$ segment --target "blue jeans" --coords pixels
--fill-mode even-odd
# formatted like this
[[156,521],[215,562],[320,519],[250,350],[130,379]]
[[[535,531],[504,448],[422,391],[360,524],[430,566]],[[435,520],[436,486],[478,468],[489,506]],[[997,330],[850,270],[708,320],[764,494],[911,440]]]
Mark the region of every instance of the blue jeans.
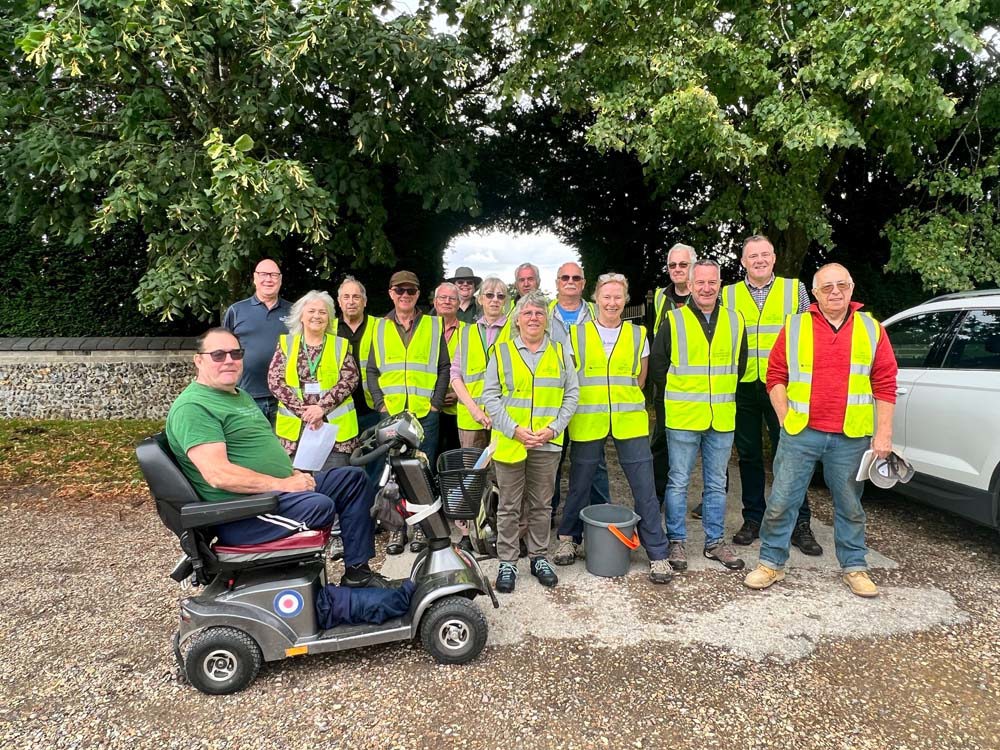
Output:
[[[590,491],[590,505],[604,504],[611,502],[608,473],[602,442],[599,462]],[[561,470],[572,441],[568,428],[564,433],[564,441],[560,459],[556,474],[551,502],[552,518],[556,516],[561,497]]]
[[[635,511],[640,517],[639,536],[650,560],[667,559],[667,540],[660,521],[659,501],[656,495],[652,456],[647,436],[629,439],[614,439],[620,464],[629,484],[634,500]],[[583,523],[579,516],[581,510],[587,505],[595,475],[604,453],[605,439],[590,441],[573,441],[571,447],[571,464],[568,495],[558,532],[559,536],[572,536],[576,542],[582,541]]]
[[419,420],[424,429],[424,438],[419,448],[426,453],[432,472],[436,474],[436,461],[438,445],[440,413],[436,411],[429,411],[427,415]]
[[855,480],[861,458],[870,445],[870,437],[851,438],[841,433],[826,433],[807,428],[792,436],[782,429],[774,466],[774,482],[767,502],[760,534],[760,562],[776,570],[782,570],[789,556],[789,544],[799,510],[818,460],[822,462],[825,481],[831,492],[834,510],[834,532],[836,556],[844,572],[867,571],[865,535],[866,515],[861,504],[863,483]]
[[734,441],[734,432],[720,432],[710,428],[703,431],[684,430],[667,428],[670,465],[665,502],[666,506],[666,527],[669,540],[686,540],[687,494],[691,476],[700,450],[702,459],[703,488],[702,503],[702,522],[705,533],[705,547],[711,546],[723,540],[726,502],[726,472]]
[[275,424],[277,412],[277,399],[271,396],[253,398],[255,403],[271,424],[273,428]]

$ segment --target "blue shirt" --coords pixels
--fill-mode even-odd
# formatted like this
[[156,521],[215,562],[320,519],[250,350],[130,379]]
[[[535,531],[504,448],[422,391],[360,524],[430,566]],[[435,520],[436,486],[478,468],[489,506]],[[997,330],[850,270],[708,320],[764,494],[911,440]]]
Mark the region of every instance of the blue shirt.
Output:
[[276,349],[279,336],[288,332],[283,319],[290,314],[291,303],[279,297],[277,304],[271,310],[255,295],[230,305],[223,317],[222,324],[239,338],[241,347],[245,350],[244,365],[239,387],[255,399],[271,396],[267,382],[267,371]]

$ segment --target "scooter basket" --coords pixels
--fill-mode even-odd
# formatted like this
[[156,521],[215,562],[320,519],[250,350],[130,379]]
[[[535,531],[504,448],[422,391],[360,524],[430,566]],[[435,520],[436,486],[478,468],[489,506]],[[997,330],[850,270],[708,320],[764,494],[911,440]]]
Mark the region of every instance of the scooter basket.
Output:
[[488,468],[476,469],[472,468],[480,458],[483,450],[476,448],[461,448],[442,453],[437,460],[438,480],[444,513],[448,518],[462,520],[473,520],[478,516],[488,480]]

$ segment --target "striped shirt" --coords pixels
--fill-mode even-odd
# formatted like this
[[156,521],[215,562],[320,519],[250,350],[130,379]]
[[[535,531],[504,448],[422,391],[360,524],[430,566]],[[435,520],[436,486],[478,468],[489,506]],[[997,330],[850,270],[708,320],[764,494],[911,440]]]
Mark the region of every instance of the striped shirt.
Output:
[[[773,273],[771,278],[763,287],[755,287],[747,277],[744,281],[759,310],[763,308],[767,297],[773,285],[776,278]],[[808,311],[811,303],[808,293],[804,284],[800,281],[798,285],[798,306],[797,313],[803,313]]]

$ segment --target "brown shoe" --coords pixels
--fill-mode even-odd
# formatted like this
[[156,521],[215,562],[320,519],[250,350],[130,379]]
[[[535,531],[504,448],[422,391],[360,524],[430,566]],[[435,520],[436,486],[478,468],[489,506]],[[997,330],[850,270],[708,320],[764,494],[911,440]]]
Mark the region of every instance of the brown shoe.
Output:
[[785,576],[785,572],[781,570],[775,570],[763,564],[759,564],[756,568],[748,574],[744,580],[744,584],[751,589],[760,590],[770,587],[773,583],[783,580]]
[[844,575],[843,580],[849,587],[854,594],[861,597],[870,598],[878,596],[879,592],[876,586],[872,581],[866,571],[856,571]]
[[745,567],[745,561],[741,558],[737,557],[733,549],[729,545],[719,542],[704,549],[704,557],[710,559],[715,560],[719,562],[729,569],[738,570]]

